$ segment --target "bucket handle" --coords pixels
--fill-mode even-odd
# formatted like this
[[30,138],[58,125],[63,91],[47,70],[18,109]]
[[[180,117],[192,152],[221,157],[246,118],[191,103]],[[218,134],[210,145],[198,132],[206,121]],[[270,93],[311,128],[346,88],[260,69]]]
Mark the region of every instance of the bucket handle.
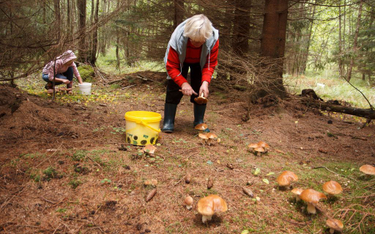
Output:
[[157,129],[147,124],[147,122],[141,121],[138,122],[137,120],[137,122],[153,130],[154,131],[158,132],[158,133],[162,130],[158,129]]

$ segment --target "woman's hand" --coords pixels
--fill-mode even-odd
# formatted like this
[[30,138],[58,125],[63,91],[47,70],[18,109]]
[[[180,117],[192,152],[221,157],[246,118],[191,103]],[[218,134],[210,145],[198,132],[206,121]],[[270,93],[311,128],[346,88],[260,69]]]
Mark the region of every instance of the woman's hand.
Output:
[[210,84],[206,81],[204,81],[201,86],[199,90],[199,94],[200,96],[203,92],[204,97],[207,98],[208,98],[209,93],[208,84]]
[[198,95],[192,88],[189,83],[185,82],[186,83],[183,83],[181,87],[181,91],[184,95],[189,96],[191,96],[193,94]]

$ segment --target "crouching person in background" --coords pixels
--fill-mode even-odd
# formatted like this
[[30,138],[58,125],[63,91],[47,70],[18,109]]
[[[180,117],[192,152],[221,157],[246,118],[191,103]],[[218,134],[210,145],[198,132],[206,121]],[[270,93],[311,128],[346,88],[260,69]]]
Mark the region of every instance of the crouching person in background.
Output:
[[43,72],[42,76],[43,80],[47,82],[45,86],[48,93],[53,93],[54,90],[53,81],[55,78],[55,85],[67,84],[67,93],[70,94],[72,93],[73,81],[73,75],[75,76],[80,84],[82,84],[82,79],[76,66],[74,62],[77,58],[75,54],[71,50],[67,50],[61,55],[56,58],[56,60],[51,61],[43,67]]

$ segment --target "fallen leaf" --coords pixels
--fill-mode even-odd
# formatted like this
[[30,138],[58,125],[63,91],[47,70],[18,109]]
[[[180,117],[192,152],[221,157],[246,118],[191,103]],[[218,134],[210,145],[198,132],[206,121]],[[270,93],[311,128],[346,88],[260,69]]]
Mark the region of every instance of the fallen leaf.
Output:
[[260,175],[261,170],[260,172],[260,168],[256,168],[254,172],[253,173],[256,177],[259,173]]

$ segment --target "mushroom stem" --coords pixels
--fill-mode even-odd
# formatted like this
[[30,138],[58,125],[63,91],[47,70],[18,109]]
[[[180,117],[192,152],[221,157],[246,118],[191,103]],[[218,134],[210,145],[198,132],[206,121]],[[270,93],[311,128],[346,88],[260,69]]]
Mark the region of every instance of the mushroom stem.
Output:
[[310,203],[308,203],[307,209],[308,213],[312,214],[316,214],[316,210],[315,206]]
[[186,207],[188,210],[192,209],[192,205],[186,205]]
[[335,230],[336,229],[330,228],[329,232],[331,233],[329,234],[334,234]]
[[205,223],[208,221],[210,221],[212,219],[212,215],[208,216],[204,215],[202,215],[202,222]]

